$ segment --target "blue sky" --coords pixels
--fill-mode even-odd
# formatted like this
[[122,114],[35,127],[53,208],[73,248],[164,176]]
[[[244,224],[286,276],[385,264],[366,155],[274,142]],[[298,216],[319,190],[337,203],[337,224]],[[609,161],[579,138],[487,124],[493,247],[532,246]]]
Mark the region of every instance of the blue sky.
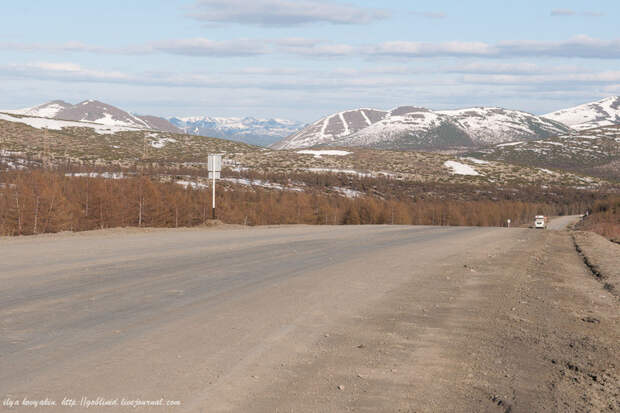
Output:
[[0,108],[15,109],[59,98],[73,103],[93,97],[133,112],[165,116],[249,116],[286,118],[309,122],[331,112],[359,107],[390,108],[401,105],[415,105],[438,109],[490,105],[542,113],[620,93],[620,1],[378,1],[278,0],[128,0],[122,1],[26,0],[4,4],[0,24]]

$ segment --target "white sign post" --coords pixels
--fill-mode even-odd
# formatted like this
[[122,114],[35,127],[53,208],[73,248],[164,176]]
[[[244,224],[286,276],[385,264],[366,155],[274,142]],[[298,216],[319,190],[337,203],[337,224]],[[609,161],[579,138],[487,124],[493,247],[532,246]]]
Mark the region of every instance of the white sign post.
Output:
[[216,219],[215,189],[215,185],[216,179],[219,179],[221,175],[222,161],[222,154],[209,154],[208,157],[208,176],[212,181],[212,219]]
[[508,228],[510,228],[511,220],[512,219],[507,219],[507,224]]

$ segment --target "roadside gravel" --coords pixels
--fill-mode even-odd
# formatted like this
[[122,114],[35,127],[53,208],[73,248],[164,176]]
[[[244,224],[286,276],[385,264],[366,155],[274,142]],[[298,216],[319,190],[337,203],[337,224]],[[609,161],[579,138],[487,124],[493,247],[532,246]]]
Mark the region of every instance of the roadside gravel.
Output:
[[577,249],[584,259],[584,261],[600,281],[604,283],[605,288],[617,296],[620,296],[620,244],[616,244],[593,232],[580,231],[576,231],[572,234]]

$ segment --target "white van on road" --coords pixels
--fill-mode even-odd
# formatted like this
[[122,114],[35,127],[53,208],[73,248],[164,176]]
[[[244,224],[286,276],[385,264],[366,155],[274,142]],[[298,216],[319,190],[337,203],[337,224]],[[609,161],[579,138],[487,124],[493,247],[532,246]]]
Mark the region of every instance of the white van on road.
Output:
[[547,224],[547,219],[545,216],[541,215],[537,215],[536,217],[535,215],[534,228],[539,229],[545,229]]

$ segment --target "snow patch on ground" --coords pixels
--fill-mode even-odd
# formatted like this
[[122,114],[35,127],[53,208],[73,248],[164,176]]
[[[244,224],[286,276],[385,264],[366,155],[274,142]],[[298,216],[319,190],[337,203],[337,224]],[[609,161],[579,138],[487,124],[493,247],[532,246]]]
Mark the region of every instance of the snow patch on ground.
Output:
[[80,172],[78,173],[65,173],[65,176],[70,177],[86,177],[93,178],[116,179],[123,179],[127,176],[122,173],[105,172],[101,173],[93,172],[88,173],[84,172]]
[[525,142],[520,141],[518,142],[511,142],[497,145],[497,147],[515,146],[523,143]]
[[332,187],[331,189],[348,198],[356,198],[360,197],[364,195],[362,192],[355,190],[347,188],[339,187]]
[[151,146],[154,148],[161,149],[169,143],[175,143],[178,141],[172,138],[161,138],[159,139],[151,142]]
[[253,180],[245,178],[221,178],[221,180],[236,184],[248,186],[258,186],[271,189],[292,191],[301,192],[305,189],[295,186],[284,186],[280,184],[256,179]]
[[459,162],[453,161],[444,161],[444,166],[452,170],[452,174],[459,175],[476,176],[480,175],[474,168],[468,165]]
[[370,177],[373,175],[371,174],[349,169],[342,169],[322,168],[306,168],[302,169],[310,172],[329,173],[333,173],[337,174],[340,173],[347,174],[356,175],[360,177]]
[[556,173],[550,170],[542,168],[538,168],[539,170],[548,174],[555,175],[556,175]]
[[174,183],[183,186],[186,190],[189,186],[193,189],[207,189],[208,185],[206,184],[195,182],[183,180],[179,180]]
[[302,154],[308,154],[312,155],[316,158],[320,158],[325,155],[328,156],[345,156],[351,154],[351,152],[340,150],[300,150],[302,151],[298,151],[295,153]]

